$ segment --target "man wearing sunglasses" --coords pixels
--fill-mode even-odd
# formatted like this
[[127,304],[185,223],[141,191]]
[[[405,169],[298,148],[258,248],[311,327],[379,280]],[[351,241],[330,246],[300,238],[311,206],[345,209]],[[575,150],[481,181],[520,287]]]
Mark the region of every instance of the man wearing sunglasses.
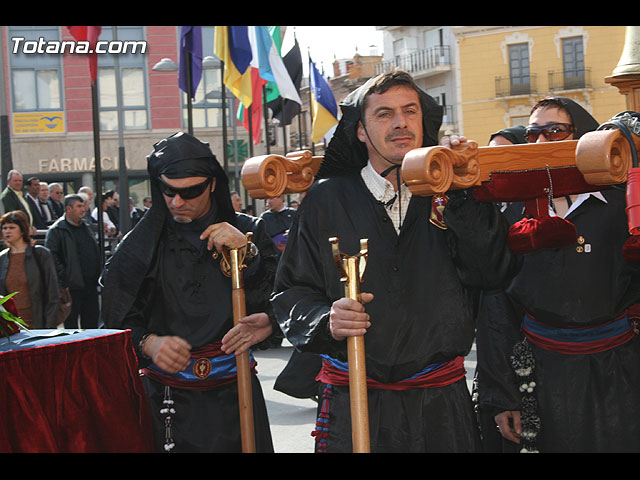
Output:
[[[260,219],[233,211],[227,177],[207,144],[186,133],[178,133],[157,143],[148,158],[152,197],[152,206],[121,243],[103,272],[103,313],[106,326],[110,328],[130,328],[151,408],[157,450],[179,452],[241,452],[241,444],[234,355],[269,337],[278,328],[269,305],[278,254]],[[246,232],[253,232],[251,248],[246,253],[247,268],[243,271],[247,316],[234,328],[230,279],[221,271],[220,256],[212,254],[227,248],[247,249]],[[271,452],[273,448],[265,404],[260,385],[254,371],[252,378],[256,448],[258,452]]]
[[[520,270],[506,290],[508,297],[494,302],[486,325],[479,319],[478,330],[486,328],[493,337],[482,347],[478,344],[478,368],[487,373],[479,384],[481,406],[495,408],[495,422],[504,438],[534,451],[549,452],[623,452],[640,450],[640,369],[628,367],[640,363],[640,343],[632,328],[629,309],[640,300],[640,269],[624,260],[622,249],[628,235],[624,189],[610,188],[601,191],[553,199],[554,212],[574,224],[577,232],[576,245],[559,248],[549,248],[522,255]],[[525,133],[529,143],[579,139],[583,134],[596,129],[598,124],[585,109],[571,99],[560,97],[542,99],[533,107]],[[513,370],[526,363],[534,372],[534,381],[524,384]]]

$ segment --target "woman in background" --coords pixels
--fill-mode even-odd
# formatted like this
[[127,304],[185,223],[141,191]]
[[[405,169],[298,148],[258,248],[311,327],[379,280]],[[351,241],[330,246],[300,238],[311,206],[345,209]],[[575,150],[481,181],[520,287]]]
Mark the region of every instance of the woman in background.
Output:
[[14,297],[20,317],[33,329],[56,328],[58,321],[57,317],[60,294],[53,259],[48,249],[38,245],[33,245],[29,233],[29,222],[27,217],[22,211],[12,211],[3,215],[0,219],[0,231],[4,242],[7,248],[0,253],[0,295],[4,295],[14,292],[19,292]]

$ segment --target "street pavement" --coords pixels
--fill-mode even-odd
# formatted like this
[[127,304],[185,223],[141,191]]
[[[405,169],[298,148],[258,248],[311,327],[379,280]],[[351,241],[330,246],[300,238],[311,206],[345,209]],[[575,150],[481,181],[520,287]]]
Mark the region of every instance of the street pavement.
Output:
[[[285,367],[293,351],[291,344],[285,340],[281,347],[264,350],[256,350],[253,354],[258,364],[257,367],[258,377],[261,383],[266,402],[274,445],[275,453],[313,453],[315,440],[311,435],[315,425],[317,403],[310,399],[298,399],[274,390],[273,386],[277,377]],[[475,346],[465,360],[465,366],[467,373],[467,384],[470,391],[476,366],[476,355]]]

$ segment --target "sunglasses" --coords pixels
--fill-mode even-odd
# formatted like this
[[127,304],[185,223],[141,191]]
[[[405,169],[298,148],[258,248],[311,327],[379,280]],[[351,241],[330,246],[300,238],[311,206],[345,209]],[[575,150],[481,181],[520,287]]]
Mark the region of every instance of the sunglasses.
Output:
[[537,140],[540,134],[544,134],[545,138],[549,141],[559,141],[568,138],[575,130],[574,125],[563,123],[552,123],[542,126],[527,126],[525,130],[525,136],[528,143],[535,143]]
[[212,178],[208,178],[202,183],[187,187],[179,188],[171,187],[163,181],[161,179],[159,183],[161,192],[168,197],[172,198],[178,195],[184,200],[188,200],[196,198],[202,194],[209,186],[211,184]]

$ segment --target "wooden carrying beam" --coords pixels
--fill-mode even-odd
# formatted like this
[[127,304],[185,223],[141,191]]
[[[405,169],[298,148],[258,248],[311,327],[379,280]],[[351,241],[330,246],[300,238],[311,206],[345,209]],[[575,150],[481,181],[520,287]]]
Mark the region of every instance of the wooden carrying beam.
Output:
[[[474,141],[466,142],[465,146],[454,148],[436,146],[414,149],[406,154],[402,168],[403,178],[414,195],[429,196],[453,190],[480,186],[491,181],[492,174],[499,172],[518,172],[576,167],[587,183],[596,186],[604,186],[625,183],[631,164],[631,150],[627,141],[618,129],[588,132],[578,140],[503,146],[480,146]],[[264,199],[285,194],[305,192],[311,186],[323,157],[313,156],[309,150],[283,155],[265,155],[248,159],[242,171],[242,181],[252,198]],[[634,137],[636,148],[640,148],[640,138]]]
[[[403,177],[413,194],[427,196],[442,193],[447,191],[480,186],[491,181],[493,175],[499,172],[527,172],[539,170],[575,167],[582,175],[587,184],[601,187],[625,182],[628,170],[632,167],[632,157],[630,145],[619,130],[604,130],[586,133],[578,140],[515,145],[478,147],[476,142],[469,142],[460,148],[452,149],[440,146],[419,148],[408,152],[404,160],[402,169]],[[583,185],[578,185],[577,190],[581,189]]]

